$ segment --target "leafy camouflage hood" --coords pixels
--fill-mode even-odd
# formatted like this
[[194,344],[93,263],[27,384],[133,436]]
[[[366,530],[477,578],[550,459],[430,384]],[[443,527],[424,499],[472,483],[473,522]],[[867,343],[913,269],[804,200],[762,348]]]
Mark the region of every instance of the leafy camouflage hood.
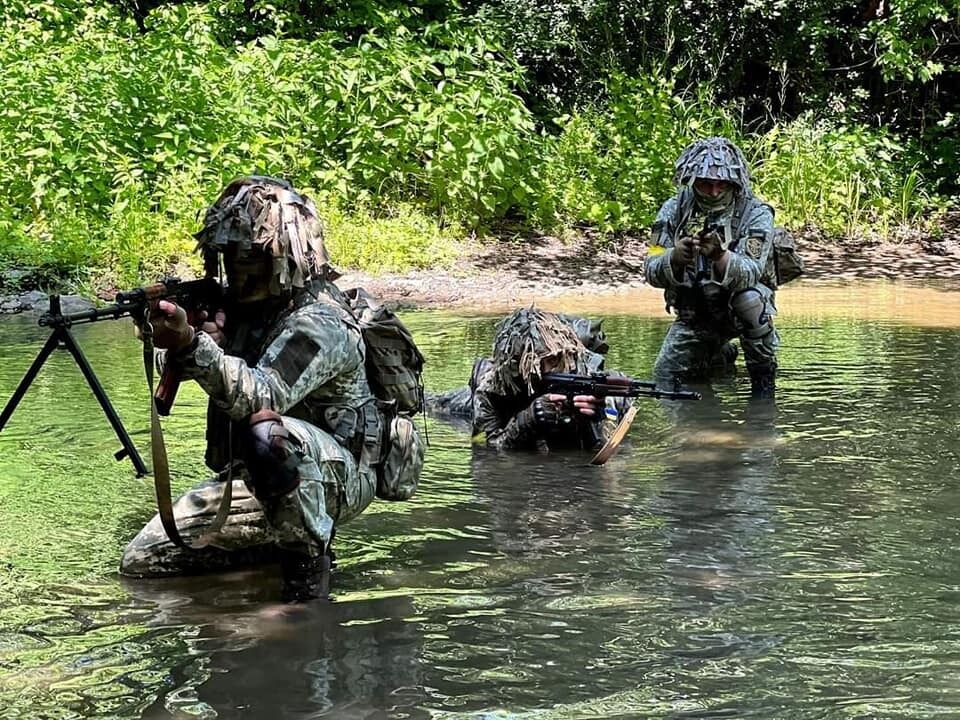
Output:
[[229,243],[239,243],[245,250],[255,245],[273,257],[274,276],[271,282],[271,290],[277,294],[296,288],[302,288],[313,278],[335,279],[337,274],[330,265],[323,239],[323,228],[313,201],[297,192],[290,183],[278,178],[253,175],[234,180],[223,191],[215,203],[207,209],[201,230],[194,235],[210,269],[211,260],[216,266],[216,254],[224,251]]
[[738,194],[751,193],[750,175],[745,157],[740,149],[732,142],[726,138],[714,136],[698,140],[690,144],[683,150],[675,164],[674,183],[679,186],[691,186],[697,178],[704,178],[732,182],[738,187]]
[[588,352],[573,327],[556,314],[541,311],[532,307],[518,310],[497,324],[493,347],[493,369],[499,391],[503,394],[534,394],[542,372],[542,361],[549,358],[557,359],[558,371],[583,373],[587,371],[587,360]]

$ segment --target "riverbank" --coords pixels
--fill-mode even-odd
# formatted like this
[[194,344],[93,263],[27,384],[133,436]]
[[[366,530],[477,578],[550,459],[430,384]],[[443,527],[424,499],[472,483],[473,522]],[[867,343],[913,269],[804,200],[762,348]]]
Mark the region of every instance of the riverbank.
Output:
[[[468,249],[454,267],[379,276],[347,271],[338,283],[343,287],[362,286],[375,295],[403,307],[504,307],[564,296],[579,295],[599,296],[625,292],[645,285],[642,266],[648,249],[645,237],[625,236],[612,241],[585,230],[572,242],[549,236],[529,236]],[[858,243],[831,241],[815,231],[797,232],[797,248],[805,263],[804,279],[813,281],[865,279],[884,279],[936,283],[943,287],[960,289],[960,213],[945,215],[935,235],[906,231],[889,241],[865,240]]]
[[[342,287],[362,286],[392,306],[407,308],[442,308],[449,307],[500,308],[571,295],[602,296],[626,292],[645,285],[642,268],[648,245],[644,236],[624,236],[612,240],[586,229],[567,239],[544,235],[528,235],[465,246],[459,259],[450,267],[381,275],[346,270],[338,283]],[[960,212],[945,215],[935,235],[911,231],[884,242],[866,239],[858,243],[832,241],[812,231],[797,233],[798,249],[805,262],[805,280],[819,281],[867,278],[936,283],[939,287],[960,289]],[[46,310],[47,293],[39,290],[0,295],[0,314]]]

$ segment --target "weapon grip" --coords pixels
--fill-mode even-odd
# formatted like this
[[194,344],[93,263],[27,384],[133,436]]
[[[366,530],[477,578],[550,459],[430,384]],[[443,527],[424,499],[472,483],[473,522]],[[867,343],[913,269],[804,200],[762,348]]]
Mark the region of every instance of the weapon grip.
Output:
[[176,368],[174,363],[168,362],[165,366],[159,382],[155,390],[154,399],[157,409],[158,414],[162,416],[168,416],[172,409],[181,380],[179,368]]

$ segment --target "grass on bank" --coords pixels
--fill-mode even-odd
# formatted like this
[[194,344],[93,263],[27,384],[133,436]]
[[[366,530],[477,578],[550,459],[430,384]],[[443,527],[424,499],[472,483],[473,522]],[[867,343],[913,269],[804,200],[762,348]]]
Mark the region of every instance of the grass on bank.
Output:
[[[814,227],[838,243],[850,239],[886,240],[905,228],[930,228],[943,201],[927,193],[921,176],[901,161],[905,149],[884,133],[840,126],[806,117],[758,136],[739,137],[731,125],[691,123],[704,134],[723,132],[740,140],[754,170],[754,191],[776,208],[778,222],[794,229]],[[58,281],[88,294],[133,286],[168,272],[188,273],[200,271],[192,236],[201,213],[218,189],[204,187],[203,171],[180,172],[162,181],[153,194],[136,182],[120,190],[104,218],[62,202],[56,212],[37,213],[25,224],[7,213],[0,216],[0,266],[33,269],[34,280]],[[528,219],[536,228],[561,234],[572,225],[586,223],[608,233],[643,232],[661,202],[672,194],[672,162],[683,143],[672,135],[670,147],[664,150],[659,126],[652,123],[646,136],[633,124],[630,137],[616,136],[612,116],[592,109],[568,118],[558,136],[544,140],[543,187],[537,217]],[[336,266],[379,273],[448,265],[455,262],[468,229],[456,222],[442,222],[416,202],[398,202],[378,207],[364,200],[348,205],[335,193],[303,189],[315,197],[325,222],[327,247]]]

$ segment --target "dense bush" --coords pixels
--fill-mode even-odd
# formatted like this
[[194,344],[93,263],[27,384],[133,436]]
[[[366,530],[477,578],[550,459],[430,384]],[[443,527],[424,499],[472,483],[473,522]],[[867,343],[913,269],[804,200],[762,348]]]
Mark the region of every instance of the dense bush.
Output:
[[929,206],[930,198],[917,172],[906,165],[908,155],[900,144],[883,131],[869,131],[862,127],[846,127],[802,118],[787,126],[775,128],[753,142],[749,148],[755,161],[758,193],[778,208],[780,222],[792,226],[813,225],[840,238],[867,233],[884,237],[894,228],[916,222],[921,213]]
[[559,120],[562,128],[559,135],[546,143],[543,166],[543,194],[534,212],[542,225],[564,225],[576,222],[587,222],[607,231],[637,229],[650,225],[661,201],[672,193],[673,163],[685,144],[698,136],[719,134],[735,136],[734,119],[709,102],[709,97],[679,94],[672,81],[659,76],[631,79],[616,75],[610,80],[607,104],[589,106]]
[[[582,221],[608,231],[642,229],[671,190],[672,162],[683,145],[699,135],[722,133],[737,139],[753,158],[760,188],[790,224],[817,224],[833,233],[853,234],[909,222],[923,209],[934,186],[948,187],[958,169],[955,121],[948,108],[958,97],[945,83],[957,71],[948,40],[956,35],[955,0],[893,0],[882,17],[850,19],[834,0],[816,0],[787,7],[778,1],[669,3],[655,7],[629,0],[457,3],[436,1],[419,5],[361,0],[329,6],[317,0],[113,0],[9,0],[0,9],[0,173],[0,262],[52,267],[75,276],[89,270],[127,285],[183,261],[190,253],[197,214],[230,178],[254,172],[280,175],[316,195],[327,215],[335,261],[394,269],[449,259],[461,230],[494,226],[505,217],[554,231]],[[842,58],[857,59],[858,66],[838,76],[829,68]],[[894,129],[882,133],[868,117],[889,119]],[[866,62],[859,56],[868,45],[878,51]],[[934,27],[941,42],[923,35]]]

